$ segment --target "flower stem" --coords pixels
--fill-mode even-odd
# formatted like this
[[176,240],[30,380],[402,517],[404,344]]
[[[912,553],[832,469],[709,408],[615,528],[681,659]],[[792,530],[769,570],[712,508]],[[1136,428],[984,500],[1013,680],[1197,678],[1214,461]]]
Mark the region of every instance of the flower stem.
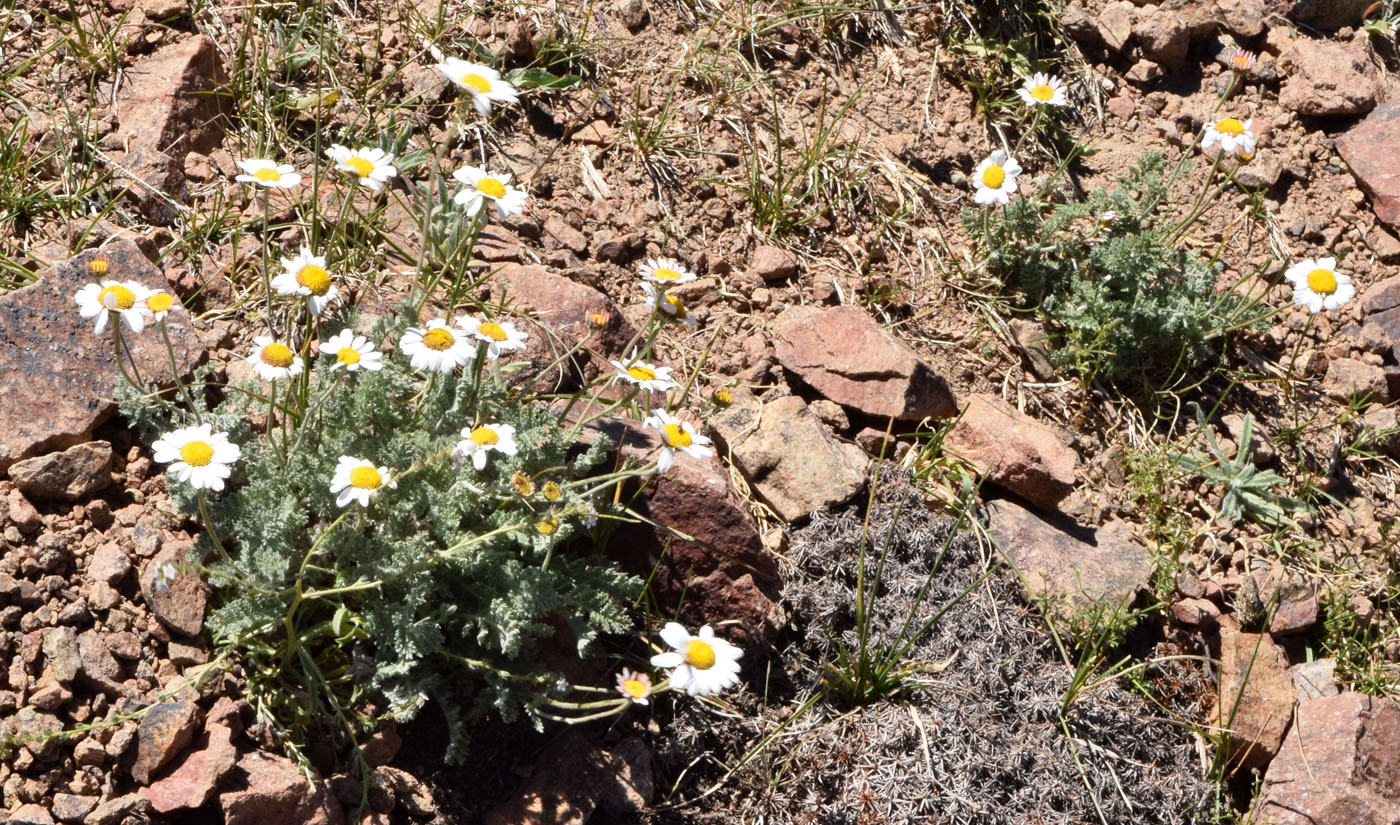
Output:
[[158,324],[170,363],[173,381],[184,399],[195,419],[196,423],[202,423],[202,414],[196,405],[191,391],[181,378],[177,360],[174,352],[173,345],[169,336],[165,318],[161,318]]

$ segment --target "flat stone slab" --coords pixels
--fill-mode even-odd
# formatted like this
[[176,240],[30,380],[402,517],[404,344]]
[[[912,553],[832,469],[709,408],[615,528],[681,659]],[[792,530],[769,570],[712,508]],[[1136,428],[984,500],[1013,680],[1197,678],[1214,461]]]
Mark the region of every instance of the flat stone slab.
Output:
[[1357,180],[1358,184],[1372,199],[1373,209],[1378,218],[1392,227],[1400,228],[1400,103],[1389,103],[1378,107],[1337,141],[1339,152]]
[[1010,501],[995,500],[986,504],[989,534],[1005,557],[1019,573],[1028,597],[1035,601],[1047,599],[1074,614],[1094,610],[1110,611],[1130,604],[1142,590],[1147,589],[1155,569],[1150,553],[1134,541],[1127,525],[1114,521],[1097,530],[1080,527],[1064,517],[1043,517]]
[[[35,283],[0,297],[0,417],[0,470],[5,470],[17,460],[90,441],[93,430],[118,412],[113,398],[118,375],[110,328],[100,335],[94,333],[94,320],[80,317],[74,295],[93,279],[87,266],[98,254],[91,249],[51,268]],[[110,242],[102,251],[109,263],[109,279],[135,281],[151,288],[167,288],[163,274],[129,241],[123,239]],[[171,384],[171,364],[157,327],[150,325],[138,336],[123,330],[141,377],[165,385]],[[200,336],[192,327],[189,314],[177,303],[165,317],[180,372],[186,377],[205,355]]]

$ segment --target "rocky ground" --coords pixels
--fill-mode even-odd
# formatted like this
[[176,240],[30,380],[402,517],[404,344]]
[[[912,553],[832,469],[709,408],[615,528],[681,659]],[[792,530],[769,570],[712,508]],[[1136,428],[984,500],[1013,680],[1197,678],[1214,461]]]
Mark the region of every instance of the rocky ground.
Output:
[[[565,342],[590,334],[597,358],[615,357],[646,314],[634,271],[649,255],[678,255],[702,277],[675,289],[700,323],[662,336],[661,358],[700,372],[692,403],[723,459],[681,462],[646,491],[646,514],[691,540],[637,523],[615,536],[606,552],[650,582],[653,600],[692,624],[708,621],[747,648],[743,689],[713,706],[660,701],[617,722],[563,730],[495,726],[480,733],[465,767],[444,767],[431,708],[405,730],[384,728],[365,753],[378,778],[366,822],[1258,822],[1319,824],[1400,821],[1400,645],[1393,536],[1400,437],[1400,103],[1394,31],[1363,27],[1397,11],[1392,3],[1261,0],[1073,2],[1037,19],[998,4],[693,4],[630,0],[593,6],[337,5],[333,28],[345,87],[375,92],[326,105],[327,130],[383,115],[459,163],[486,149],[527,185],[531,208],[487,233],[475,254],[497,270],[488,287]],[[150,452],[116,415],[112,350],[77,317],[71,300],[98,250],[124,276],[167,285],[184,301],[169,316],[179,369],[235,377],[253,331],[230,311],[257,298],[256,244],[230,227],[261,221],[263,205],[233,181],[259,107],[277,101],[288,133],[306,132],[305,78],[283,63],[266,83],[242,48],[266,34],[237,3],[111,0],[103,4],[10,3],[0,10],[0,155],[0,357],[0,729],[2,804],[12,823],[343,822],[361,790],[344,776],[322,775],[311,790],[239,691],[241,674],[202,629],[213,594],[196,575],[156,578],[198,536],[198,519],[173,508]],[[980,82],[1007,91],[1028,48],[1070,82],[1065,133],[1091,150],[1069,165],[1070,191],[1112,187],[1144,152],[1186,152],[1218,107],[1252,123],[1260,149],[1185,244],[1219,258],[1222,289],[1252,289],[1276,315],[1231,337],[1216,368],[1168,386],[1085,381],[1052,357],[1054,328],[983,274],[957,212],[971,205],[971,170],[1023,122]],[[927,671],[893,699],[861,709],[819,699],[836,638],[849,633],[860,522],[868,507],[875,522],[903,524],[881,622],[929,613],[916,596],[942,545],[957,548],[940,588],[1007,562],[908,656]],[[426,44],[481,45],[508,67],[542,66],[583,76],[575,89],[536,92],[470,141],[453,132],[452,93]],[[1179,469],[1172,458],[1206,446],[1205,429],[1227,455],[1281,474],[1285,494],[1308,505],[1283,528],[1211,520],[1223,491]],[[393,206],[346,299],[372,313],[395,305],[414,263],[394,251],[414,220]],[[1357,284],[1357,300],[1309,320],[1281,276],[1289,261],[1333,255]],[[1101,647],[1067,616],[1132,604],[1134,628]],[[866,501],[879,459],[916,516]],[[1055,143],[1030,141],[1023,196],[1047,181]],[[137,370],[164,369],[164,344],[149,336],[132,342]],[[1235,88],[1226,56],[1236,46],[1259,54]],[[259,59],[273,62],[307,47],[285,40]],[[1195,170],[1182,207],[1205,186],[1206,163]],[[1187,404],[1213,412],[1202,428]]]

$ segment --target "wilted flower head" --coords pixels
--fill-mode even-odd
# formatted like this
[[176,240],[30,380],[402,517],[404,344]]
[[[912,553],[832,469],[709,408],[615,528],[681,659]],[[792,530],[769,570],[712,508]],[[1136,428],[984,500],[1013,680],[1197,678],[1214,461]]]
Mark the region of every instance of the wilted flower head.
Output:
[[652,688],[652,683],[650,677],[644,673],[640,673],[624,667],[616,677],[617,689],[620,694],[634,703],[643,705],[648,704]]
[[1225,52],[1224,57],[1226,64],[1232,71],[1243,74],[1252,71],[1257,62],[1257,56],[1254,52],[1236,47]]

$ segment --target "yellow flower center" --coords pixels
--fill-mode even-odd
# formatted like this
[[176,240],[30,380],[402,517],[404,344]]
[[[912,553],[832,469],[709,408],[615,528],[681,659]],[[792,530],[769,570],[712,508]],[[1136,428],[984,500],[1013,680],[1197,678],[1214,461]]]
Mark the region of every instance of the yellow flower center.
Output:
[[194,440],[189,442],[180,449],[180,456],[182,461],[191,466],[198,467],[206,466],[211,463],[214,455],[214,448],[205,441]]
[[444,351],[450,348],[455,342],[454,336],[447,330],[439,327],[428,330],[422,337],[423,344],[430,349],[437,351]]
[[495,341],[499,342],[508,340],[508,335],[500,325],[494,322],[486,322],[479,324],[476,331],[480,334],[488,337]]
[[982,174],[982,182],[987,188],[998,189],[1003,185],[1006,175],[1004,168],[1000,165],[992,164],[985,169]]
[[558,519],[551,517],[545,517],[536,522],[535,528],[538,533],[543,536],[549,536],[553,534],[557,531],[559,524]]
[[345,165],[356,173],[360,178],[368,178],[373,171],[374,166],[372,162],[364,158],[356,156],[352,156],[345,161]]
[[282,176],[275,168],[264,168],[257,171],[252,175],[258,180],[268,182],[279,182]]
[[261,351],[260,356],[263,363],[274,367],[285,369],[291,366],[294,359],[294,355],[291,349],[280,343],[267,344]]
[[174,297],[169,292],[157,292],[148,297],[146,301],[147,307],[154,313],[159,313],[168,311],[173,305]]
[[99,257],[91,261],[88,265],[89,271],[96,275],[101,276],[107,274],[110,266],[108,261],[104,258]]
[[131,309],[135,302],[136,296],[130,288],[120,284],[111,284],[103,289],[99,294],[99,301],[106,309],[115,311]]
[[1233,118],[1226,118],[1217,122],[1216,127],[1216,131],[1222,133],[1237,136],[1243,135],[1246,129],[1240,120]]
[[495,178],[486,177],[478,181],[475,186],[476,190],[492,198],[502,198],[506,193],[506,187],[501,181]]
[[511,484],[518,494],[524,497],[530,497],[535,491],[535,485],[530,476],[522,471],[516,471],[511,478]]
[[1039,84],[1032,88],[1029,93],[1035,99],[1041,101],[1048,101],[1052,99],[1054,95],[1054,90],[1049,84]]
[[1315,268],[1307,274],[1307,283],[1310,290],[1321,295],[1331,295],[1338,289],[1338,281],[1334,272],[1325,268]]
[[666,424],[662,427],[662,431],[667,442],[672,448],[683,448],[691,446],[693,440],[691,434],[687,431],[679,424]]
[[627,369],[627,373],[630,377],[639,382],[646,381],[651,381],[657,379],[657,373],[651,368],[641,365],[635,365]]
[[681,274],[678,270],[667,267],[655,267],[652,271],[653,278],[658,281],[675,281],[681,279]]
[[491,89],[491,85],[489,80],[479,74],[473,73],[468,73],[462,79],[463,83],[479,93],[484,94],[489,93]]
[[352,486],[359,489],[372,490],[379,488],[384,480],[378,469],[365,465],[354,468],[349,475],[349,481]]
[[686,663],[695,668],[702,670],[706,670],[712,667],[716,661],[716,655],[713,647],[708,643],[699,639],[692,639],[687,643],[684,655]]
[[331,279],[327,270],[320,266],[313,264],[309,264],[299,269],[296,275],[297,284],[309,290],[316,296],[324,296],[331,286]]
[[336,357],[337,363],[348,365],[358,364],[362,358],[361,354],[354,347],[345,347],[338,350]]
[[550,501],[556,501],[561,497],[562,493],[560,486],[556,482],[550,481],[545,483],[543,490],[543,494],[546,499]]
[[468,439],[481,446],[493,446],[499,443],[500,439],[498,433],[492,428],[485,426],[481,426],[474,429]]
[[686,319],[688,316],[688,312],[682,300],[676,297],[667,295],[666,298],[671,307],[671,314],[680,319]]
[[642,682],[636,679],[630,679],[623,681],[622,686],[623,692],[630,698],[635,700],[640,699],[645,697],[647,692],[647,686]]
[[726,390],[719,390],[714,393],[714,399],[716,403],[727,406],[733,402],[733,394]]

